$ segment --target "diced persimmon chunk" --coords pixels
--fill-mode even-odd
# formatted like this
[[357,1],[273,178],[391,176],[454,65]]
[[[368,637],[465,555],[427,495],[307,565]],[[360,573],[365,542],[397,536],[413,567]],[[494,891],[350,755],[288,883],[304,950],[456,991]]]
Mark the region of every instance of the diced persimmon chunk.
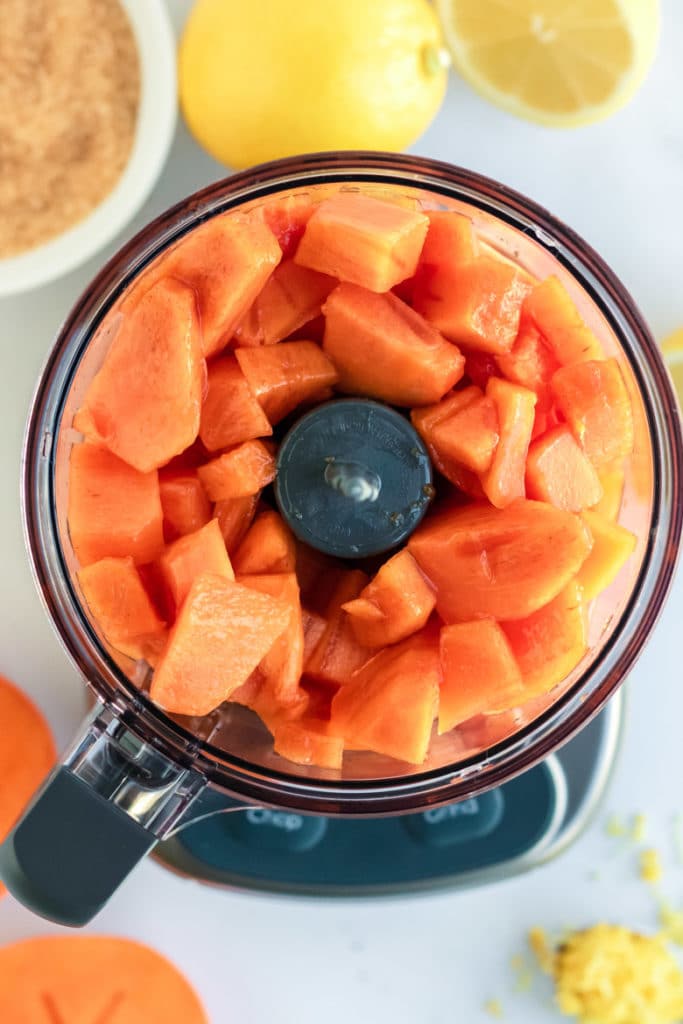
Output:
[[432,443],[443,459],[452,459],[476,473],[484,473],[491,465],[499,440],[498,417],[496,406],[492,398],[482,396],[469,404],[464,408],[436,424],[432,431]]
[[138,565],[153,561],[163,548],[162,512],[157,471],[141,473],[105,449],[89,444],[79,444],[72,447],[70,459],[68,508],[68,525],[71,542],[78,561],[84,566],[108,556],[117,557],[131,556]]
[[343,736],[347,747],[369,750],[415,764],[421,764],[425,760],[434,720],[438,711],[439,691],[442,675],[439,657],[438,640],[428,629],[396,645],[384,649],[358,670],[333,698],[329,734]]
[[349,617],[343,608],[344,604],[356,598],[369,582],[366,574],[358,570],[340,570],[337,575],[335,587],[327,606],[325,613],[326,627],[316,646],[306,660],[303,670],[307,675],[321,682],[334,686],[346,684],[355,670],[368,660],[372,653],[358,641],[353,631]]
[[423,405],[438,401],[463,375],[464,359],[458,348],[447,341],[416,312],[391,293],[379,295],[357,285],[341,284],[329,296],[323,308],[326,320],[323,348],[339,374],[339,388],[344,391],[380,399],[401,406]]
[[234,690],[244,683],[289,625],[292,610],[288,603],[246,587],[222,576],[201,573],[194,581],[171,631],[168,644],[159,661],[152,680],[150,693],[152,700],[169,713],[191,716],[206,715],[228,699]]
[[615,463],[606,465],[598,474],[603,494],[599,501],[591,507],[592,511],[611,521],[617,521],[622,501],[625,481],[625,473],[620,459]]
[[415,308],[446,337],[464,347],[495,354],[510,352],[518,333],[522,303],[529,290],[529,284],[525,276],[509,264],[490,255],[481,255],[463,264],[435,298],[426,292],[415,297]]
[[195,579],[204,572],[222,576],[228,579],[234,579],[234,572],[216,519],[212,519],[205,525],[193,533],[181,537],[169,545],[159,559],[159,569],[177,614]]
[[253,440],[245,442],[198,468],[197,472],[209,498],[215,502],[247,497],[256,493],[273,480],[275,476],[275,459],[267,447],[260,441]]
[[277,267],[236,329],[234,341],[236,345],[249,347],[275,344],[293,333],[320,314],[322,304],[329,293],[337,284],[337,279],[299,265],[292,260],[286,260]]
[[232,560],[235,571],[240,574],[294,573],[296,564],[296,547],[293,535],[278,512],[268,509],[258,515],[244,538],[235,551]]
[[295,255],[296,263],[354,284],[361,285],[375,292],[387,292],[398,283],[414,274],[425,238],[429,221],[424,213],[357,193],[341,192],[321,202],[309,219]]
[[309,195],[293,194],[282,197],[270,197],[258,211],[277,239],[283,254],[283,259],[287,259],[293,256],[304,232],[306,225],[317,205]]
[[270,596],[286,603],[291,611],[288,626],[259,663],[254,672],[260,682],[257,699],[251,703],[257,711],[269,702],[278,709],[301,703],[303,696],[299,686],[303,668],[304,648],[304,638],[302,614],[298,584],[294,573],[287,572],[278,574],[251,574],[238,577],[238,582],[251,589]]
[[236,358],[252,392],[269,422],[275,424],[303,403],[315,397],[337,382],[337,372],[332,362],[313,341],[301,341],[283,342],[273,347],[236,350]]
[[518,334],[511,350],[507,353],[501,353],[496,358],[499,369],[510,382],[518,384],[541,395],[548,389],[550,380],[560,365],[552,350],[530,319],[523,317]]
[[244,497],[222,500],[215,503],[214,510],[228,554],[232,557],[235,551],[248,531],[253,521],[260,497],[261,491]]
[[427,581],[409,551],[404,549],[389,559],[356,599],[346,602],[342,607],[349,617],[350,623],[357,639],[364,647],[375,648],[398,642],[423,628],[435,606],[435,597],[433,589]]
[[134,307],[121,315],[121,320],[103,364],[88,388],[81,414],[88,417],[96,433],[96,440],[139,471],[146,472],[159,468],[192,444],[197,437],[206,371],[200,343],[200,328],[194,293],[184,284],[171,278],[162,278],[145,293]]
[[498,426],[499,440],[493,454],[490,466],[482,478],[482,484],[485,494],[495,507],[504,508],[516,500],[525,496],[525,474],[527,455],[534,424],[534,415],[537,398],[534,392],[492,376],[488,382],[486,396],[495,406]]
[[521,673],[507,639],[499,624],[490,618],[448,625],[440,631],[440,652],[443,680],[440,691],[438,732],[443,733],[477,714],[504,711],[521,704],[524,698]]
[[341,769],[343,760],[344,746],[344,738],[332,736],[327,733],[327,723],[304,718],[297,721],[284,721],[278,722],[272,726],[274,752],[286,759],[302,765],[313,765],[319,768],[335,770]]
[[458,391],[451,392],[438,402],[427,406],[418,407],[411,410],[411,421],[425,443],[434,467],[448,480],[458,488],[477,500],[483,500],[485,496],[478,477],[475,473],[439,449],[434,442],[434,434],[437,426],[450,416],[464,409],[477,399],[482,397],[482,390],[474,385]]
[[580,584],[572,579],[554,599],[527,618],[501,624],[506,635],[521,671],[526,700],[548,692],[565,679],[577,666],[587,651],[588,637],[587,606]]
[[531,445],[527,459],[526,480],[527,493],[530,498],[548,502],[559,508],[574,512],[593,506],[602,496],[602,488],[597,472],[576,441],[568,427],[561,426],[543,435]]
[[550,384],[557,403],[577,439],[593,465],[598,469],[630,454],[633,448],[634,438],[633,414],[629,395],[617,359],[591,360],[563,367],[554,374]]
[[165,624],[159,616],[145,588],[132,558],[116,558],[108,557],[89,565],[79,571],[78,578],[83,595],[95,623],[112,646],[135,658],[144,657],[145,642],[165,636]]
[[191,533],[207,523],[211,517],[211,504],[195,471],[185,470],[159,471],[159,487],[163,518],[164,537],[166,541],[170,542],[181,536]]
[[604,354],[597,338],[584,322],[566,289],[556,276],[551,276],[536,285],[525,299],[524,312],[536,327],[551,350],[560,365],[569,365],[588,360],[601,360]]
[[190,232],[177,247],[160,260],[160,269],[186,282],[196,293],[202,328],[202,346],[205,357],[214,355],[226,346],[238,324],[264,286],[283,255],[275,235],[260,217],[236,213],[228,213],[212,218]]
[[593,547],[590,554],[582,566],[577,576],[577,581],[582,585],[585,601],[591,601],[611,584],[633,553],[636,546],[636,537],[624,527],[595,511],[585,510],[582,514],[582,518],[589,529],[593,538]]
[[214,362],[209,368],[207,394],[202,408],[199,435],[207,451],[212,452],[272,434],[272,427],[233,354],[229,354]]

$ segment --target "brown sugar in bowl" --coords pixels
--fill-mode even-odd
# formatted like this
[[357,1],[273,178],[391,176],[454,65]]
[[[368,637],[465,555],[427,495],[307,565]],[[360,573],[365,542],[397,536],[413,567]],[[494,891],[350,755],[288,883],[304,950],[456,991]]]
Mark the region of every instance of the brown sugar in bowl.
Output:
[[[116,0],[11,0],[4,14],[0,54],[6,72],[0,86],[0,136],[8,140],[0,158],[0,297],[25,291],[62,275],[92,256],[120,231],[147,198],[165,162],[175,127],[177,110],[174,36],[163,0]],[[32,31],[37,42],[26,41]]]

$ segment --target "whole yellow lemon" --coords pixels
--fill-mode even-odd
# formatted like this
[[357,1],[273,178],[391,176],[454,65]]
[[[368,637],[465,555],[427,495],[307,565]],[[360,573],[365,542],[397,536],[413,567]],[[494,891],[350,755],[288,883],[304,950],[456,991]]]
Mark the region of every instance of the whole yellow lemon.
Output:
[[424,131],[440,106],[446,86],[447,70],[439,23],[428,0],[197,0],[190,14],[181,41],[179,59],[180,100],[187,124],[199,143],[222,163],[237,168],[301,152],[360,148],[402,150]]

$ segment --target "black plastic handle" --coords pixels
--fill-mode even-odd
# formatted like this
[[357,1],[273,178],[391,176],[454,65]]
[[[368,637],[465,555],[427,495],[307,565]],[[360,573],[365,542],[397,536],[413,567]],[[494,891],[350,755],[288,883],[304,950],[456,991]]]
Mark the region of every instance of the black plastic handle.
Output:
[[11,894],[34,913],[66,926],[84,926],[95,916],[134,867],[157,844],[156,836],[73,774],[68,768],[61,766],[53,771],[28,810],[0,847],[0,877]]

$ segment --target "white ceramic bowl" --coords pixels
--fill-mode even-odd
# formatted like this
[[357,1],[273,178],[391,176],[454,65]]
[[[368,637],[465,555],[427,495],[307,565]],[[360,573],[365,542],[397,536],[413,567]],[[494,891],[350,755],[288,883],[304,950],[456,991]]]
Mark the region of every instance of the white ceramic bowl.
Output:
[[119,0],[128,14],[138,47],[141,75],[140,101],[135,137],[128,163],[113,190],[86,218],[50,241],[15,257],[0,260],[0,297],[22,292],[46,283],[68,272],[86,261],[111,240],[133,217],[150,193],[164,165],[174,133],[177,115],[176,43],[164,0]]

